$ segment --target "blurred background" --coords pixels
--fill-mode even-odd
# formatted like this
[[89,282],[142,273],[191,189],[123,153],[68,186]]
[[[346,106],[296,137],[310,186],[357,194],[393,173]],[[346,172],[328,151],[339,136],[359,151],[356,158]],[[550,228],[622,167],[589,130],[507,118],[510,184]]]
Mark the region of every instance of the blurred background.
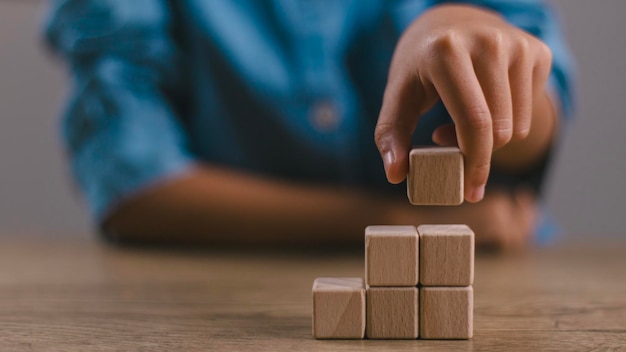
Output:
[[[72,183],[65,161],[63,148],[59,136],[59,118],[68,84],[62,65],[49,57],[42,46],[40,37],[45,1],[27,0],[0,0],[0,236],[89,237],[94,233],[80,198]],[[626,22],[622,19],[626,13],[626,0],[553,0],[553,4],[560,12],[571,47],[578,63],[578,107],[575,123],[569,126],[553,163],[546,188],[546,204],[572,240],[583,239],[591,236],[615,239],[626,236],[624,221],[626,190],[626,93]]]

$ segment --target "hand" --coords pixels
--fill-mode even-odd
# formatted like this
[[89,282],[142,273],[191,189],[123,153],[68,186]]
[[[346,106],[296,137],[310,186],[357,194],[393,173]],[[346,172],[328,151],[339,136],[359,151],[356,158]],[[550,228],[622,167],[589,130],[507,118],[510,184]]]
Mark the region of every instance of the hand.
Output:
[[533,103],[544,91],[551,67],[552,56],[550,50],[544,43],[527,33],[508,24],[495,13],[465,5],[442,5],[425,12],[405,32],[397,45],[391,65],[383,102],[375,133],[375,140],[384,162],[387,177],[390,183],[401,183],[408,171],[408,154],[411,143],[411,135],[416,127],[419,116],[431,109],[440,98],[453,118],[454,125],[440,126],[433,134],[434,142],[441,145],[458,144],[465,157],[465,200],[475,203],[483,198],[493,152],[512,141],[527,138],[531,127]]

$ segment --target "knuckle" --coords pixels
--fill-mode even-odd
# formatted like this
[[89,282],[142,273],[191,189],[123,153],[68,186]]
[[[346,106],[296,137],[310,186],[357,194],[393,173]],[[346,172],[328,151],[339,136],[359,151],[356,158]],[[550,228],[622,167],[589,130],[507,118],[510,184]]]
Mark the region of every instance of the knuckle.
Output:
[[478,37],[478,42],[481,47],[492,55],[500,56],[503,52],[504,45],[505,39],[504,34],[500,31],[486,31],[488,32],[481,33]]
[[529,39],[524,36],[520,36],[515,42],[514,45],[514,49],[517,57],[524,57],[528,56],[531,51],[531,44],[529,40]]
[[394,138],[399,138],[401,139],[410,138],[410,134],[406,133],[413,130],[408,125],[402,121],[396,121],[379,123],[375,126],[374,136],[375,142],[379,149],[380,150],[384,149],[391,143]]
[[473,166],[472,169],[471,174],[477,185],[484,184],[488,177],[491,164],[489,158],[488,158],[478,160]]
[[513,132],[512,128],[509,123],[504,122],[500,122],[494,126],[493,137],[494,148],[498,148],[503,146],[510,142],[512,138]]
[[512,139],[516,141],[522,140],[528,137],[530,130],[529,126],[525,125],[517,127],[514,131],[512,135]]
[[381,149],[384,144],[386,144],[387,141],[390,137],[392,129],[392,125],[384,123],[382,124],[378,123],[380,124],[377,124],[374,132],[374,136],[375,142],[379,149]]
[[552,61],[553,54],[551,49],[547,44],[542,41],[537,41],[539,42],[538,49],[539,56],[544,60],[541,60],[547,63],[550,64]]
[[545,44],[542,41],[538,50],[539,51],[536,63],[537,67],[539,71],[546,75],[548,74],[552,65],[552,52],[550,48]]
[[541,63],[538,66],[538,75],[539,73],[538,80],[539,78],[541,83],[545,83],[546,82],[550,74],[552,66],[551,61],[546,61]]
[[524,62],[533,63],[534,66],[541,68],[550,68],[552,64],[553,54],[551,48],[544,42],[534,37],[528,36],[529,37],[523,36],[518,39],[515,44],[515,50],[518,60],[524,59]]
[[489,109],[485,107],[479,105],[475,105],[467,108],[466,113],[467,111],[466,123],[470,128],[478,132],[485,132],[491,129],[491,117]]
[[433,40],[432,44],[432,49],[436,52],[440,54],[447,55],[452,55],[457,53],[462,43],[462,34],[456,30],[450,29],[441,33]]

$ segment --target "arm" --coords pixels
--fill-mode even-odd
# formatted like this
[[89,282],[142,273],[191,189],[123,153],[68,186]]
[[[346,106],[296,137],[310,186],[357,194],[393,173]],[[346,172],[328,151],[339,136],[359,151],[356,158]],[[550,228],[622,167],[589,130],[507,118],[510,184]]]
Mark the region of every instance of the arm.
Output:
[[[288,244],[361,242],[363,229],[368,225],[375,223],[386,224],[400,221],[402,203],[373,195],[365,194],[361,191],[317,186],[285,183],[207,166],[199,166],[183,177],[153,188],[121,205],[108,220],[105,226],[114,236],[137,241],[169,241],[203,243],[251,243],[266,244],[275,243]],[[412,223],[419,223],[425,216],[412,214]]]
[[118,238],[150,242],[156,241],[221,243],[256,242],[336,242],[360,239],[364,227],[371,222],[392,223],[390,201],[352,191],[300,185],[290,185],[205,166],[194,166],[194,161],[185,149],[185,134],[178,122],[177,112],[172,102],[171,93],[180,90],[180,69],[175,41],[170,36],[172,22],[167,2],[159,0],[73,0],[53,2],[52,14],[47,27],[47,39],[53,49],[67,61],[72,72],[74,84],[71,100],[64,118],[64,135],[74,174],[90,205],[95,218],[103,225],[105,231]]
[[300,185],[290,185],[205,166],[193,166],[195,162],[185,149],[185,134],[179,123],[171,92],[180,91],[180,70],[175,42],[170,36],[172,21],[165,1],[157,0],[64,0],[54,1],[46,33],[49,44],[69,65],[74,83],[71,100],[64,118],[64,136],[74,175],[87,199],[95,218],[110,235],[122,240],[215,243],[272,242],[340,242],[360,239],[364,227],[371,223],[392,223],[397,204],[372,195],[363,195],[355,191]]
[[[467,223],[476,233],[477,245],[509,249],[522,248],[527,244],[536,213],[533,197],[529,194],[512,195],[503,193],[491,193],[479,204],[464,204],[458,207],[419,207],[419,211],[403,199],[389,199],[359,191],[283,183],[205,166],[197,168],[185,176],[149,189],[120,205],[104,225],[111,237],[124,241],[147,242],[256,245],[291,244],[363,244],[363,230],[367,225],[378,224],[416,225],[427,223]],[[481,221],[489,213],[489,222]]]
[[[370,224],[413,224],[448,221],[470,223],[475,214],[464,206],[457,209],[421,209],[418,213],[403,200],[393,200],[349,190],[290,184],[261,179],[207,166],[190,167],[193,162],[184,149],[185,139],[166,91],[176,90],[176,52],[167,34],[168,20],[160,1],[144,0],[140,3],[157,6],[146,12],[126,11],[124,15],[143,14],[134,21],[124,18],[125,26],[102,28],[102,32],[76,39],[76,26],[80,25],[76,12],[83,16],[108,15],[115,16],[116,11],[90,11],[90,5],[100,1],[61,1],[49,31],[50,41],[69,61],[74,72],[77,87],[65,121],[66,135],[75,174],[106,230],[118,238],[150,242],[155,241],[222,243],[262,242],[267,243],[361,241],[363,228]],[[107,2],[106,10],[115,4],[136,4],[120,0]],[[147,45],[157,51],[136,51],[134,47]],[[127,43],[130,38],[134,44],[107,46]],[[116,23],[107,18],[105,23]]]

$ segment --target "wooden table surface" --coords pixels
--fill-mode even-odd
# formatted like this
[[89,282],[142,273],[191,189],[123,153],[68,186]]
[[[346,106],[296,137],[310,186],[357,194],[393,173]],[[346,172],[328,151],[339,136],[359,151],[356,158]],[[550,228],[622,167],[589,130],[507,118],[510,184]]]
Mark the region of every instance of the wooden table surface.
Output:
[[258,251],[122,248],[91,241],[21,241],[0,239],[0,351],[260,351],[418,351],[469,350],[492,351],[526,350],[583,351],[626,350],[626,245],[601,246],[597,245],[537,250],[521,255],[507,256],[478,256],[476,264],[474,339],[467,341],[318,341],[311,338],[311,285],[314,278],[320,276],[363,276],[363,258],[361,253],[290,250]]

